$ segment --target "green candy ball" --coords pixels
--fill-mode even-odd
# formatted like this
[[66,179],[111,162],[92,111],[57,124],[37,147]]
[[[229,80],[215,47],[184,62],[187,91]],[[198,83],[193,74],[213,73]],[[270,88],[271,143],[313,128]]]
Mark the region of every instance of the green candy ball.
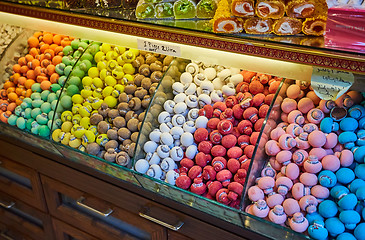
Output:
[[56,92],[62,88],[60,84],[55,83],[50,86],[50,87],[53,92]]
[[[31,100],[41,99],[41,94],[37,92],[33,92],[35,93],[32,93],[30,97],[31,97]],[[26,98],[22,101],[24,102],[24,101]],[[29,100],[25,100],[28,101],[29,103]]]
[[66,90],[66,92],[68,96],[72,96],[79,93],[79,89],[77,85],[69,85]]
[[15,126],[18,118],[19,117],[14,114],[13,114],[9,116],[8,120],[8,124],[12,126]]
[[56,93],[50,93],[47,98],[47,102],[51,103],[52,101],[57,100],[57,96]]
[[40,108],[40,106],[45,102],[43,100],[39,99],[35,100],[33,100],[32,104],[33,108]]
[[59,77],[58,82],[59,85],[64,86],[65,83],[67,79],[67,77],[63,75]]
[[66,64],[62,62],[63,63],[60,63],[55,66],[55,70],[60,76],[63,75],[64,75],[64,70],[66,66]]
[[92,65],[91,62],[91,60],[85,59],[86,60],[82,60],[82,61],[79,65],[80,69],[85,72],[87,72],[89,68],[90,69]]
[[[24,109],[28,108],[32,106],[32,99],[30,98],[24,98],[23,101],[20,106],[21,106],[22,109]],[[32,96],[34,94],[33,92]]]
[[47,124],[48,120],[48,115],[45,113],[43,113],[41,114],[36,117],[36,121],[40,124],[43,125]]
[[64,56],[66,56],[72,54],[73,50],[72,46],[68,45],[69,46],[65,46],[63,49]]
[[38,134],[38,132],[40,125],[35,121],[34,120],[31,124],[31,128],[32,126],[31,131],[33,134]]
[[48,102],[44,102],[41,106],[41,111],[44,113],[48,114],[51,110],[51,104]]
[[80,78],[81,79],[85,76],[85,72],[81,70],[79,66],[76,66],[72,71],[71,75],[74,76],[76,76]]
[[80,40],[78,39],[73,39],[75,40],[71,41],[71,47],[76,50],[76,48],[77,50],[80,42]]
[[73,65],[72,64],[73,57],[71,56],[63,56],[62,59],[62,63],[67,66]]
[[81,41],[78,46],[78,48],[82,48],[84,51],[88,46],[89,44],[85,42]]
[[[41,92],[43,93],[39,94],[41,95],[41,99],[44,101],[47,101],[48,97],[48,96],[51,92],[49,90],[45,90]],[[51,86],[52,88],[52,85]]]
[[77,85],[81,84],[81,79],[79,77],[75,76],[71,76],[68,81],[68,85],[71,86],[69,85],[74,85],[79,86]]
[[35,83],[31,86],[31,90],[34,92],[35,92],[39,93],[43,91],[42,90],[40,84],[41,83]]
[[23,117],[19,117],[16,122],[16,126],[20,129],[23,129],[21,130],[25,129],[26,125],[26,122],[24,118]]
[[31,118],[31,113],[32,109],[30,108],[26,108],[24,111],[24,117],[28,119]]
[[30,131],[31,131],[32,126],[32,122],[35,120],[33,118],[29,118],[26,122],[26,129]]
[[72,66],[66,66],[64,70],[64,74],[65,76],[69,76],[69,74],[70,74],[72,70]]
[[72,105],[72,101],[71,97],[67,95],[63,95],[60,101],[61,106],[65,109],[71,109]]
[[39,136],[44,137],[49,137],[50,133],[50,130],[47,125],[41,125],[43,126],[39,126],[38,133]]
[[36,119],[36,117],[42,113],[41,109],[39,108],[35,108],[31,110],[31,116],[32,118]]

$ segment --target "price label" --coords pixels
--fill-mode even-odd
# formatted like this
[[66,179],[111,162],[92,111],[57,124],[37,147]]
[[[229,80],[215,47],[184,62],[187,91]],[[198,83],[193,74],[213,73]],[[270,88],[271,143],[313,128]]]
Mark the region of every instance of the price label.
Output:
[[148,40],[137,39],[138,49],[141,50],[157,53],[162,54],[178,57],[182,56],[181,55],[181,50],[179,46],[172,45],[163,43],[159,43]]
[[313,67],[313,70],[311,80],[311,85],[313,89],[317,96],[324,100],[331,100],[335,101],[337,99],[342,95],[347,92],[354,82],[354,75],[351,73],[343,71],[324,68]]

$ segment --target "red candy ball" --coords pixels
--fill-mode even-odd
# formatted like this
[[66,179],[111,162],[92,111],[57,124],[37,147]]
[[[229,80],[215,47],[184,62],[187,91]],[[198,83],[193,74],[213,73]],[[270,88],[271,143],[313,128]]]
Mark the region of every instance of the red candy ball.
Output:
[[221,145],[217,145],[213,146],[211,150],[211,154],[215,157],[219,157],[220,156],[222,157],[226,155],[226,148],[225,148]]
[[207,129],[203,128],[198,128],[194,133],[194,138],[197,143],[201,143],[200,142],[208,140],[208,136],[209,134]]
[[231,134],[223,136],[222,141],[221,141],[223,146],[226,148],[231,148],[236,145],[237,141],[237,139],[235,135]]
[[243,152],[243,150],[239,147],[233,147],[229,149],[228,148],[227,155],[229,158],[233,158],[237,159],[242,156]]

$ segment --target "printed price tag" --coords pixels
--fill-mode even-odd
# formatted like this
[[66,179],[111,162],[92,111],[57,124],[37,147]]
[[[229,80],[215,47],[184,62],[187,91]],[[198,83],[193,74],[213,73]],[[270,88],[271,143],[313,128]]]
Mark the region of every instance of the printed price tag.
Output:
[[162,54],[178,57],[182,56],[181,55],[181,50],[179,46],[169,45],[171,44],[159,43],[147,40],[137,39],[138,49],[141,50],[157,53]]
[[337,99],[342,95],[347,92],[354,82],[354,75],[351,73],[343,71],[324,68],[313,67],[313,70],[311,80],[311,85],[315,93],[322,99],[327,100],[331,100],[335,101]]

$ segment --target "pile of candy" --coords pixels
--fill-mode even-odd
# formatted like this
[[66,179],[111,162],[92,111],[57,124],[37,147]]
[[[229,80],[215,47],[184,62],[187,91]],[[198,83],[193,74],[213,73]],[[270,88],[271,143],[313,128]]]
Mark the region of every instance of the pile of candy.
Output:
[[44,32],[36,32],[33,36],[28,39],[28,54],[18,59],[18,63],[13,66],[13,74],[4,84],[4,88],[0,90],[1,100],[1,114],[0,118],[2,122],[8,123],[16,126],[21,129],[27,129],[33,133],[44,137],[48,137],[52,128],[52,122],[61,88],[67,78],[60,69],[66,53],[65,52],[74,39],[71,37]]
[[334,101],[320,100],[310,89],[309,85],[293,84],[286,89],[286,96],[281,105],[281,122],[270,134],[270,140],[265,145],[265,150],[270,159],[267,167],[262,170],[260,177],[256,179],[256,185],[248,188],[248,198],[254,203],[246,207],[246,212],[279,224],[285,224],[295,231],[300,232],[307,231],[310,236],[316,239],[325,239],[329,236],[341,239],[364,239],[365,233],[365,209],[363,203],[365,195],[365,166],[364,162],[365,148],[362,137],[364,131],[365,109],[361,104],[363,97],[359,92],[351,91]]
[[127,166],[134,155],[135,147],[144,115],[157,86],[172,58],[157,54],[151,54],[134,49],[129,49],[104,43],[100,46],[95,44],[89,47],[81,57],[80,67],[84,65],[89,66],[88,71],[83,74],[77,69],[73,69],[72,74],[66,85],[66,90],[59,101],[63,111],[61,117],[62,125],[52,133],[53,140],[99,157],[111,162],[115,162],[123,166]]
[[172,84],[174,96],[173,100],[167,100],[163,105],[164,110],[158,115],[159,128],[152,131],[149,135],[150,140],[144,146],[146,157],[137,161],[135,165],[135,170],[184,189],[188,189],[192,192],[234,207],[238,207],[251,157],[264,120],[275,93],[280,85],[280,79],[268,75],[219,66],[207,66],[202,63],[192,62],[186,66],[186,71],[180,77],[180,81]]

